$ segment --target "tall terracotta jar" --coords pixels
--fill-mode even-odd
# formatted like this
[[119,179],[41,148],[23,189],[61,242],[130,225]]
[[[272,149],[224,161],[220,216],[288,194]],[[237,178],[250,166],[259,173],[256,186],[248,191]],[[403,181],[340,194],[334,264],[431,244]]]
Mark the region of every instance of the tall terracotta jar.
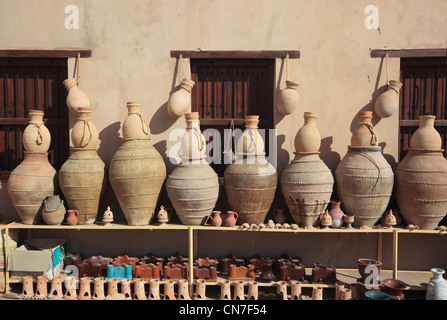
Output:
[[399,106],[399,92],[402,86],[402,83],[396,80],[390,80],[387,87],[386,91],[379,95],[375,102],[375,111],[379,117],[383,118],[387,118],[393,115],[398,110]]
[[287,80],[286,83],[286,88],[280,91],[277,97],[277,107],[279,112],[283,115],[288,115],[292,113],[297,108],[299,101],[299,94],[297,90],[299,85],[299,84],[293,81]]
[[224,174],[224,181],[226,194],[231,208],[239,214],[238,221],[241,225],[245,223],[254,224],[259,224],[263,223],[273,201],[277,185],[277,170],[265,159],[264,146],[264,142],[262,137],[257,130],[257,125],[259,121],[259,116],[246,116],[245,121],[245,129],[238,141],[236,150],[237,158],[235,162],[227,167]]
[[432,115],[419,115],[420,124],[418,129],[414,133],[411,137],[410,144],[411,148],[421,149],[440,150],[442,145],[442,140],[440,135],[434,126],[434,122],[436,117]]
[[[416,139],[410,141],[410,147],[406,156],[397,166],[396,171],[395,194],[400,213],[404,220],[409,224],[417,225],[421,229],[431,230],[436,228],[441,220],[445,217],[447,210],[447,161],[444,157],[440,142],[434,131],[432,117],[421,116],[419,133],[415,132]],[[427,121],[422,120],[428,118],[431,125],[427,128]],[[413,143],[418,146],[414,148]]]
[[78,116],[77,121],[73,127],[71,134],[71,140],[74,148],[96,148],[99,140],[98,132],[96,127],[91,120],[91,111],[90,107],[78,107],[77,110],[77,114]]
[[351,140],[351,146],[358,147],[378,147],[378,139],[371,121],[373,116],[371,111],[363,111],[358,113],[358,127],[352,135]]
[[[371,125],[366,125],[359,123],[359,129],[353,135],[352,142],[357,144],[348,146],[348,151],[337,167],[335,172],[336,188],[339,198],[342,203],[344,213],[348,215],[355,215],[355,219],[353,223],[353,227],[360,227],[364,226],[371,227],[379,220],[387,207],[392,193],[394,182],[394,174],[391,167],[382,155],[382,149],[376,146],[377,142],[374,129]],[[364,113],[359,113],[359,122],[370,123],[366,118],[369,117],[363,117]]]
[[29,115],[30,119],[29,124],[25,129],[23,133],[23,145],[25,150],[31,152],[41,152],[46,153],[49,149],[51,141],[51,137],[50,133],[48,129],[44,124],[43,120],[44,112],[40,110],[30,110]]
[[42,222],[42,210],[43,202],[46,197],[54,194],[55,189],[57,189],[57,181],[56,170],[53,168],[48,159],[48,153],[37,153],[24,151],[24,159],[12,172],[7,183],[7,189],[13,204],[22,222],[27,225],[34,224],[38,224]]
[[75,78],[70,78],[63,81],[65,87],[68,92],[66,100],[67,107],[69,108],[70,112],[77,116],[78,107],[90,107],[90,102],[88,96],[84,92],[79,89],[77,81]]
[[109,169],[109,180],[125,217],[129,225],[148,225],[154,216],[157,203],[163,183],[166,178],[166,166],[160,154],[152,145],[149,135],[149,129],[146,125],[144,118],[139,112],[138,103],[132,102],[127,104],[128,110],[128,116],[123,125],[123,142],[112,158]]
[[320,134],[315,123],[317,116],[315,113],[304,112],[305,123],[298,132],[295,138],[295,159],[284,169],[280,180],[282,193],[291,214],[294,220],[300,227],[307,228],[317,227],[320,215],[324,213],[329,203],[333,189],[334,179],[330,170],[323,161],[319,158],[319,150],[321,142]]
[[181,82],[179,90],[178,90],[171,95],[168,101],[167,108],[169,116],[173,118],[179,118],[189,110],[191,106],[191,90],[196,83],[190,79],[184,78]]
[[62,166],[59,171],[59,185],[68,205],[69,209],[79,211],[78,224],[89,224],[94,223],[98,214],[99,202],[104,190],[106,182],[105,171],[105,164],[98,155],[96,149],[77,148],[73,148],[70,156]]
[[167,178],[166,187],[168,195],[177,214],[182,223],[186,225],[199,225],[204,223],[213,210],[218,198],[219,189],[218,178],[216,173],[206,161],[204,139],[199,127],[198,118],[198,113],[185,113],[187,129],[182,138],[181,154],[182,160]]

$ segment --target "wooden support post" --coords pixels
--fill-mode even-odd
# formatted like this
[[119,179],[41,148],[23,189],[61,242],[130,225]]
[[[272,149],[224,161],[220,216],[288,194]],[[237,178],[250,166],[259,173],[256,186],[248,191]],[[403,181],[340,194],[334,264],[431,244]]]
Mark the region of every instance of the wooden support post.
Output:
[[382,262],[383,256],[383,252],[382,254],[383,248],[383,233],[378,233],[378,247],[377,260]]
[[5,260],[4,259],[5,285],[5,293],[8,294],[10,290],[9,283],[9,271],[7,265],[8,267],[9,253],[9,228],[10,227],[6,226],[5,231],[5,240],[3,244],[4,248]]
[[398,231],[399,230],[395,229],[393,231],[393,279],[397,279],[398,260]]
[[192,227],[188,227],[188,238],[189,258],[189,282],[190,294],[192,297],[193,291],[193,271],[194,251],[194,230]]

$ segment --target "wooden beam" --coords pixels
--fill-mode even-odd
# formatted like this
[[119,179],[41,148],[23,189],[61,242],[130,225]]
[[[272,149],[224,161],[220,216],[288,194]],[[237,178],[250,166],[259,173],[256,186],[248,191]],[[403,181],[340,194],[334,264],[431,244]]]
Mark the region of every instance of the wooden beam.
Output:
[[183,58],[198,59],[220,58],[231,59],[251,59],[286,58],[286,55],[289,54],[289,59],[300,59],[300,51],[292,50],[272,50],[250,51],[239,51],[235,50],[231,51],[205,51],[171,50],[170,55],[173,58],[178,58],[181,54]]
[[447,57],[447,48],[437,48],[435,49],[371,49],[370,54],[371,58],[383,58],[388,52],[388,57],[395,58],[406,58],[429,57]]
[[27,50],[8,49],[0,50],[0,58],[73,58],[77,57],[77,54],[80,53],[81,58],[88,58],[92,56],[92,50],[88,49],[69,49],[53,50],[49,50],[37,49],[33,50],[25,49]]

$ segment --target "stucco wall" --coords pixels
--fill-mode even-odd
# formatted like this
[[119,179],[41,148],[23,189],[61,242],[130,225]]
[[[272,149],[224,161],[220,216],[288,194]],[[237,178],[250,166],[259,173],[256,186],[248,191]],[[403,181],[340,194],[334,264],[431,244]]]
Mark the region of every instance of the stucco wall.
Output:
[[[372,110],[374,99],[386,83],[385,73],[380,58],[370,58],[370,49],[393,48],[437,48],[446,46],[447,15],[447,2],[443,0],[430,0],[423,3],[412,0],[390,1],[336,0],[195,0],[144,1],[102,0],[18,0],[12,1],[0,0],[0,21],[3,21],[0,37],[0,49],[92,49],[93,57],[80,60],[81,79],[80,88],[88,94],[92,105],[92,120],[100,133],[99,155],[107,165],[120,144],[121,126],[127,114],[126,101],[142,100],[142,111],[150,125],[152,142],[164,158],[169,172],[175,167],[167,158],[167,151],[173,143],[167,140],[172,129],[185,127],[184,118],[174,121],[167,115],[166,106],[170,94],[177,84],[176,59],[170,57],[170,50],[299,50],[302,58],[290,61],[290,79],[299,82],[300,106],[293,114],[283,117],[276,112],[274,121],[280,142],[278,170],[279,174],[293,157],[295,134],[303,123],[303,111],[313,111],[319,114],[318,125],[322,139],[321,157],[333,171],[346,152],[351,136],[357,125],[356,114],[362,110]],[[373,122],[385,155],[392,166],[396,166],[398,143],[398,114],[382,120],[375,115]],[[372,4],[379,8],[379,30],[370,30],[365,27],[365,7]],[[76,5],[79,10],[79,29],[68,29],[63,25],[67,15],[64,10],[67,5]],[[277,59],[275,94],[284,87],[285,73],[283,61]],[[389,79],[399,79],[399,59],[389,58]],[[104,201],[117,205],[110,188]],[[69,59],[69,75],[73,73],[74,59]],[[183,65],[185,75],[190,72],[187,58]],[[1,213],[10,217],[15,214],[8,209]],[[70,128],[76,121],[71,115]],[[10,200],[3,195],[2,204]]]

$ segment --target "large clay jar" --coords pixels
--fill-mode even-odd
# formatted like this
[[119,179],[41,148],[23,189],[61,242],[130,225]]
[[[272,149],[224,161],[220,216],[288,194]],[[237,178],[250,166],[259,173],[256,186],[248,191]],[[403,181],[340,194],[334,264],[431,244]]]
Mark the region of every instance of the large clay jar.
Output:
[[444,272],[445,274],[445,270],[438,268],[432,268],[431,271],[433,273],[433,277],[430,280],[427,287],[426,296],[426,300],[447,300],[447,282],[443,277]]
[[206,161],[204,150],[205,146],[202,142],[204,138],[200,130],[198,122],[198,113],[185,113],[187,128],[186,133],[182,136],[181,156],[182,160],[167,178],[166,187],[168,195],[177,214],[182,223],[186,225],[199,225],[204,223],[211,213],[217,201],[219,190],[218,177],[216,173]]
[[127,102],[128,115],[125,120],[122,127],[122,133],[124,139],[148,139],[149,131],[149,127],[144,117],[141,113],[141,102],[137,101],[133,101],[131,102]]
[[402,86],[402,83],[396,80],[390,80],[386,91],[379,95],[375,102],[375,111],[378,116],[382,118],[387,118],[393,115],[398,110],[399,106],[399,92]]
[[231,208],[239,214],[238,221],[241,225],[245,223],[254,224],[259,224],[263,223],[273,201],[277,185],[277,170],[265,159],[264,146],[264,142],[262,137],[257,130],[257,125],[259,121],[259,116],[246,116],[245,121],[245,129],[238,141],[236,152],[237,157],[235,162],[227,167],[224,174],[224,181],[226,194]]
[[411,148],[422,149],[426,149],[437,150],[441,149],[442,144],[442,140],[440,135],[434,127],[434,122],[436,117],[432,115],[419,115],[420,124],[418,129],[414,133],[411,137],[410,144]]
[[79,89],[76,78],[70,78],[63,81],[64,86],[68,92],[66,100],[67,107],[69,108],[70,112],[77,116],[78,107],[90,107],[90,102],[88,96],[84,92]]
[[44,112],[40,110],[30,110],[29,115],[30,119],[29,124],[25,129],[23,133],[23,145],[25,150],[31,152],[47,152],[50,146],[51,141],[51,137],[50,133],[48,129],[44,124],[43,120]]
[[[409,224],[413,224],[417,226],[421,229],[432,230],[436,228],[441,220],[445,217],[447,210],[447,161],[443,155],[440,142],[432,143],[439,139],[417,139],[415,143],[419,148],[414,148],[412,140],[407,154],[403,160],[399,163],[396,169],[395,195],[401,217]],[[425,125],[421,120],[421,126]]]
[[185,78],[181,82],[179,90],[178,90],[171,95],[168,101],[167,108],[168,113],[170,117],[175,118],[175,119],[180,117],[191,108],[191,92],[193,85],[194,87],[195,82],[190,79]]
[[98,143],[99,137],[97,129],[91,120],[90,113],[91,115],[91,109],[88,107],[78,107],[78,116],[77,121],[73,127],[71,134],[71,140],[74,148],[96,148]]
[[[334,178],[330,170],[323,161],[319,158],[319,150],[321,141],[319,132],[314,123],[316,116],[314,113],[304,113],[305,124],[298,132],[295,138],[295,159],[283,170],[280,181],[282,193],[294,221],[302,228],[310,228],[317,227],[319,218],[325,211],[330,201],[331,195],[333,191]],[[309,120],[312,124],[307,123]]]
[[286,88],[280,91],[277,97],[277,107],[279,112],[283,115],[288,115],[292,113],[297,108],[299,101],[299,95],[297,90],[299,85],[295,81],[286,80]]
[[89,224],[94,223],[98,214],[99,202],[104,190],[106,181],[105,172],[105,164],[98,155],[95,149],[72,148],[72,153],[65,163],[61,167],[59,171],[59,183],[61,190],[64,195],[69,208],[79,211],[78,224]]
[[54,194],[57,184],[56,170],[53,168],[48,159],[48,153],[35,153],[24,151],[24,159],[12,172],[8,180],[7,189],[13,204],[23,224],[38,224],[42,222],[42,210],[43,202],[46,197]]
[[360,147],[360,146],[365,147],[378,147],[378,139],[372,124],[371,121],[373,116],[371,111],[363,111],[358,113],[358,127],[352,135],[351,140],[351,146]]
[[[135,103],[131,103],[130,113],[125,121],[126,126],[123,126],[123,142],[112,158],[109,169],[109,180],[125,217],[129,225],[148,225],[154,216],[157,203],[163,183],[166,178],[166,166],[160,154],[153,146],[149,137],[149,132],[145,133],[144,119],[141,115],[134,114]],[[128,126],[136,126],[133,130],[128,130]]]

